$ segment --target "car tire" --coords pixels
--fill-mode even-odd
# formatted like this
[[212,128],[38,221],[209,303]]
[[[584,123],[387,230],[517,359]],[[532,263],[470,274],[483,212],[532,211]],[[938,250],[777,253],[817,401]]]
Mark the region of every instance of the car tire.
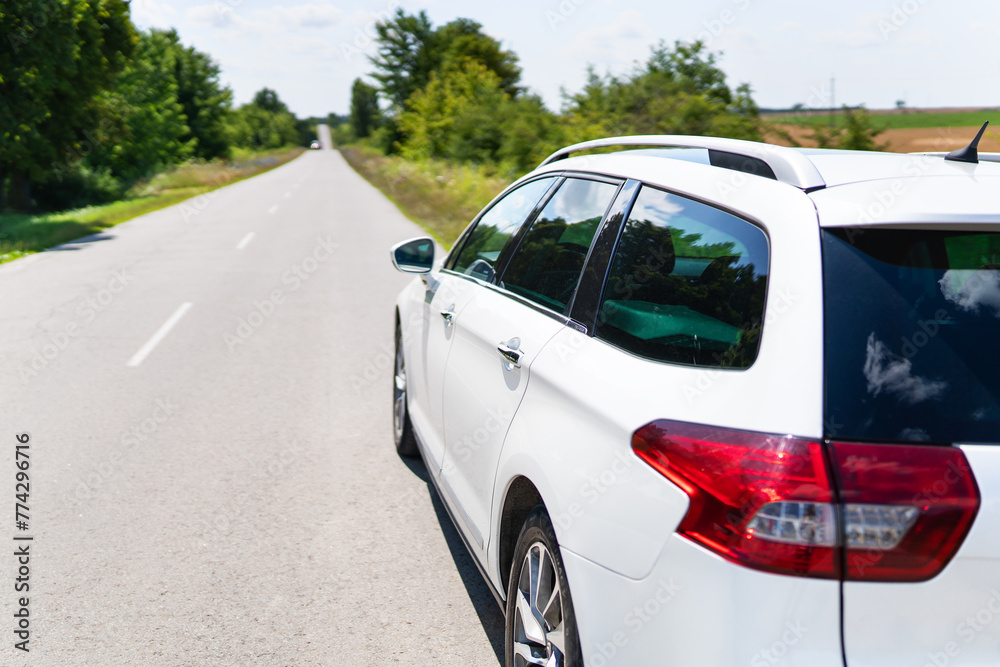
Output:
[[408,412],[405,361],[403,352],[401,328],[397,323],[395,331],[395,358],[393,388],[393,428],[395,445],[398,455],[406,457],[413,457],[420,454]]
[[521,530],[514,553],[507,591],[505,644],[506,648],[505,667],[525,667],[529,665],[544,665],[548,667],[582,667],[583,663],[576,623],[569,587],[552,523],[544,507],[540,504],[531,511]]

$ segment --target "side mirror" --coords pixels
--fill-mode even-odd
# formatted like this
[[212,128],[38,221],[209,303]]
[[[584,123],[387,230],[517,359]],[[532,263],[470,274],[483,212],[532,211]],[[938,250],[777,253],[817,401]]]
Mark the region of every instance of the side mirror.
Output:
[[433,239],[426,237],[420,237],[396,244],[391,250],[391,258],[394,266],[399,272],[420,274],[429,273],[433,267],[435,255],[435,245]]

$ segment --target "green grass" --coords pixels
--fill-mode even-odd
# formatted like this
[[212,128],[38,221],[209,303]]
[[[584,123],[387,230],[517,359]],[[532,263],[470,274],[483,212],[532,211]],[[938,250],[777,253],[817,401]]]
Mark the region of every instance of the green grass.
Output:
[[134,218],[181,202],[187,199],[264,172],[286,163],[305,150],[296,148],[253,154],[239,154],[232,161],[195,162],[186,164],[159,175],[133,189],[133,197],[118,202],[57,213],[39,214],[0,214],[0,264],[92,234]]
[[[953,112],[917,111],[882,113],[872,113],[873,122],[877,125],[892,129],[982,126],[983,122],[989,120],[992,128],[1000,124],[1000,109],[984,109],[976,111],[957,111]],[[762,116],[765,122],[770,123],[805,126],[828,125],[830,117],[828,113],[806,114],[769,114]],[[842,124],[842,114],[837,114],[837,125]]]
[[346,146],[340,148],[341,153],[352,167],[397,205],[404,214],[423,228],[445,247],[449,248],[472,219],[498,194],[518,176],[514,174],[500,174],[494,169],[465,165],[457,166],[437,161],[415,162],[394,156],[386,156],[374,149],[362,146]]

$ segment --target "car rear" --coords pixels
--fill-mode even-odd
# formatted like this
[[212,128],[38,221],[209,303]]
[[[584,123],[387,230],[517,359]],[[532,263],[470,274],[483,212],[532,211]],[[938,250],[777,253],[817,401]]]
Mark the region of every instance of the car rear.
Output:
[[[841,498],[844,521],[843,604],[845,657],[848,667],[892,665],[985,667],[1000,664],[1000,350],[1000,224],[989,222],[990,209],[950,222],[906,222],[906,218],[935,216],[929,205],[914,212],[902,201],[894,214],[904,220],[895,224],[836,226],[823,229],[826,436],[845,489]],[[924,183],[922,198],[935,191],[947,206],[948,183]]]

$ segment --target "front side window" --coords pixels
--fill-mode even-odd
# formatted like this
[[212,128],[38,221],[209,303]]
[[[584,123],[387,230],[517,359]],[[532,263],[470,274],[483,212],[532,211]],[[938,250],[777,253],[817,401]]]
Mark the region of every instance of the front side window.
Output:
[[826,421],[828,437],[863,440],[955,443],[1000,443],[1000,263],[1000,233],[956,231],[857,228],[823,230]]
[[468,237],[451,268],[453,271],[474,277],[487,282],[493,281],[497,260],[506,245],[548,189],[556,181],[555,176],[531,181],[511,191],[484,213]]
[[605,213],[619,188],[618,184],[572,178],[568,178],[551,198],[532,225],[514,253],[503,277],[503,288],[559,313],[565,311],[573,295],[585,262],[588,251]]
[[643,185],[623,230],[612,262],[598,318],[596,336],[626,350],[654,360],[701,366],[747,368],[756,360],[764,315],[769,258],[768,239],[761,229],[744,220],[713,207]]

